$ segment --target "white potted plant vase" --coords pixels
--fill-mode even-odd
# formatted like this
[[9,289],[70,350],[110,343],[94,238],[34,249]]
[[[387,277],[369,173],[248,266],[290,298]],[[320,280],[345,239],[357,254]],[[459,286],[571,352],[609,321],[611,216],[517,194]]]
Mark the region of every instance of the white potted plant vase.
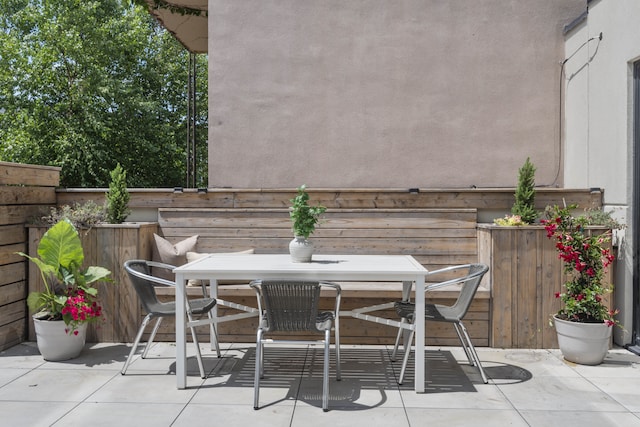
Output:
[[67,332],[68,326],[61,320],[56,321],[46,320],[41,320],[34,317],[33,319],[38,349],[45,360],[50,361],[62,361],[75,358],[81,353],[84,347],[86,337],[87,323],[82,323],[77,326],[77,334]]
[[603,362],[608,352],[611,339],[612,327],[603,322],[601,323],[586,323],[566,321],[554,316],[554,322],[557,333],[559,347],[565,360],[576,363],[586,365],[597,365]]
[[311,262],[314,248],[312,242],[303,236],[297,236],[289,243],[289,250],[291,257],[292,262],[297,263],[306,263]]
[[309,196],[306,191],[306,186],[303,185],[298,188],[298,194],[291,200],[292,206],[290,209],[290,217],[292,221],[292,228],[295,238],[289,243],[289,250],[292,263],[306,263],[311,262],[314,248],[312,243],[307,239],[314,232],[320,216],[326,211],[326,207],[321,205],[311,206],[308,205]]

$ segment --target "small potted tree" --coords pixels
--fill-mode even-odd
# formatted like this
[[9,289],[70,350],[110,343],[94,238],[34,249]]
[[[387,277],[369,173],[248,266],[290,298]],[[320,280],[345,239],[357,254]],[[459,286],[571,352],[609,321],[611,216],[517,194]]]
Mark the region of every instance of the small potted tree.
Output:
[[292,229],[294,234],[294,238],[290,243],[289,248],[291,256],[293,262],[311,262],[313,251],[313,243],[309,241],[309,237],[314,231],[321,215],[326,211],[326,207],[321,205],[311,206],[308,204],[309,196],[306,190],[306,186],[304,184],[297,189],[298,193],[296,197],[290,200],[292,204],[290,211],[290,217],[292,221]]
[[115,169],[110,172],[111,181],[109,185],[109,190],[106,195],[107,202],[106,209],[108,223],[113,224],[120,224],[124,222],[131,211],[128,207],[130,196],[127,190],[126,177],[126,173],[119,163],[118,163]]
[[110,271],[104,267],[92,266],[83,269],[84,253],[77,230],[68,220],[63,220],[50,227],[40,241],[37,250],[38,257],[32,257],[23,253],[18,253],[36,264],[39,269],[44,286],[43,291],[32,291],[28,296],[27,303],[31,311],[35,313],[33,317],[38,348],[45,360],[58,361],[73,358],[80,354],[84,345],[87,325],[102,319],[102,308],[97,302],[98,290],[90,285],[95,282],[109,280]]
[[503,218],[495,219],[494,222],[496,225],[507,226],[518,226],[531,224],[537,220],[538,214],[534,207],[535,195],[535,173],[536,169],[528,157],[525,162],[518,172],[518,180],[515,192],[515,200],[511,210],[511,215],[507,215]]

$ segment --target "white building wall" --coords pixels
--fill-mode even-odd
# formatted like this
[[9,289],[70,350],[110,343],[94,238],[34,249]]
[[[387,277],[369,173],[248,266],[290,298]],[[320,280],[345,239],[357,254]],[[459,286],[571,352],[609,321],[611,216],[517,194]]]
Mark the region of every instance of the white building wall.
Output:
[[[615,211],[615,217],[627,223],[632,194],[632,147],[633,143],[632,118],[632,65],[640,56],[640,2],[636,0],[600,0],[589,2],[589,14],[582,23],[567,34],[565,49],[565,72],[562,82],[565,95],[564,152],[564,177],[565,187],[603,187],[606,208]],[[626,330],[616,329],[614,338],[618,344],[630,343],[633,328],[631,234],[628,227],[625,232],[618,233],[620,248],[620,254],[615,275],[615,307],[621,310],[620,318]]]

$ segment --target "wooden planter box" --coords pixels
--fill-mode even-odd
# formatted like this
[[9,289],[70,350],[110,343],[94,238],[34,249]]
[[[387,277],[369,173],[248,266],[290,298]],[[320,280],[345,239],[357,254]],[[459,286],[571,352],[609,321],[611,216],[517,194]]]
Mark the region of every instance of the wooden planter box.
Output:
[[[104,310],[105,322],[90,325],[87,335],[87,342],[132,342],[140,324],[142,314],[137,296],[129,283],[123,264],[126,260],[136,258],[151,259],[153,236],[158,230],[158,223],[126,223],[117,225],[108,224],[95,226],[89,230],[81,230],[80,234],[85,255],[85,266],[93,265],[105,267],[111,271],[113,282],[97,284],[99,300]],[[29,230],[29,256],[36,256],[38,243],[48,228],[31,226]],[[38,268],[30,261],[28,291],[43,289],[43,285]],[[33,322],[29,316],[29,340],[35,340]]]
[[[556,332],[549,320],[561,307],[561,301],[554,296],[558,292],[562,292],[565,279],[562,263],[558,256],[554,241],[548,239],[543,226],[504,227],[486,224],[478,224],[478,261],[489,265],[490,269],[485,278],[491,291],[490,324],[489,346],[496,348],[558,348]],[[608,284],[612,282],[612,265],[605,278]],[[607,228],[593,227],[593,233],[603,233]],[[604,297],[609,303],[614,298],[610,294]]]

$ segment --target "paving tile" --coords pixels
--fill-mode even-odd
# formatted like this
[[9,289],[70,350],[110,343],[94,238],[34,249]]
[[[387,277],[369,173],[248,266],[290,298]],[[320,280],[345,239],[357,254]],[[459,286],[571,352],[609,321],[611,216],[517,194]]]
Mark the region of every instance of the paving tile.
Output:
[[193,396],[197,392],[197,387],[181,390],[176,389],[176,377],[173,375],[151,374],[147,373],[138,375],[134,374],[121,375],[118,373],[112,380],[102,386],[85,400],[89,402],[99,402],[116,403],[123,402],[130,403],[134,402],[141,403],[177,403],[186,404]]
[[227,427],[244,427],[248,426],[271,427],[290,427],[295,405],[283,406],[272,406],[255,411],[252,406],[245,405],[191,404],[178,416],[176,421],[172,425],[172,427],[201,427],[216,425]]
[[0,425],[14,427],[48,427],[53,425],[58,420],[62,418],[78,404],[74,402],[65,402],[41,401],[36,403],[25,401],[0,401]]
[[0,352],[0,369],[11,368],[21,368],[25,369],[36,368],[45,363],[37,349],[37,346],[35,342],[25,342]]
[[181,404],[157,403],[105,403],[85,402],[72,409],[63,419],[52,425],[56,427],[85,427],[89,425],[93,427],[133,426],[138,427],[147,427],[170,426],[175,419],[179,416],[185,405]]
[[498,385],[499,390],[504,394],[515,408],[519,410],[545,410],[621,412],[626,409],[611,397],[584,378],[564,377],[534,377],[529,380],[516,385]]
[[476,426],[480,427],[493,426],[507,426],[524,427],[529,425],[515,410],[499,409],[451,409],[433,408],[429,409],[415,408],[407,408],[407,415],[411,426],[419,426],[423,425],[461,427],[459,426],[471,427]]
[[626,412],[574,411],[552,411],[548,410],[540,411],[531,411],[527,410],[520,413],[531,427],[565,426],[588,427],[618,426],[633,427],[640,427],[640,418],[634,414]]
[[117,374],[111,371],[97,370],[81,370],[65,369],[53,370],[40,369],[31,371],[12,382],[0,388],[0,401],[34,401],[41,402],[45,401],[60,402],[81,402],[110,381]]
[[639,390],[640,379],[634,375],[626,377],[613,376],[606,378],[599,377],[597,378],[588,378],[593,384],[627,409],[632,412],[640,412],[640,394]]
[[[404,409],[384,406],[371,408],[363,408],[359,410],[352,408],[335,408],[330,405],[328,412],[323,412],[321,407],[296,405],[291,425],[296,426],[314,427],[319,426],[346,427],[361,426],[365,425],[368,427],[402,427],[410,425]],[[428,425],[423,421],[416,425]]]
[[3,368],[5,369],[0,369],[0,387],[4,386],[25,375],[33,370],[29,369]]
[[496,382],[508,382],[511,380],[524,379],[532,377],[549,376],[555,377],[560,376],[566,377],[579,376],[575,371],[556,355],[552,354],[548,350],[526,349],[510,349],[504,350],[482,349],[478,349],[479,357],[488,376]]

